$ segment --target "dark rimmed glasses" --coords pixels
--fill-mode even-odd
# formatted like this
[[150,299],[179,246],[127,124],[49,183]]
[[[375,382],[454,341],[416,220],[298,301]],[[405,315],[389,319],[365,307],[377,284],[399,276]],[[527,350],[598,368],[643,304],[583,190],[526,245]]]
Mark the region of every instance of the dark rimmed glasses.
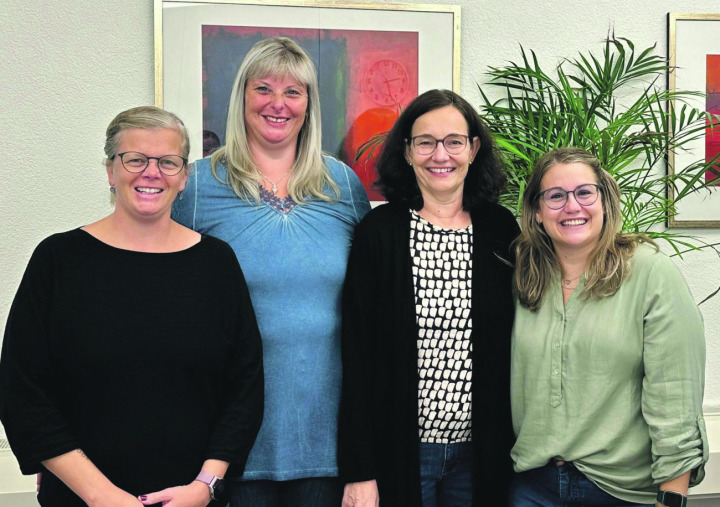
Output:
[[595,203],[598,197],[600,190],[599,184],[583,184],[578,186],[573,190],[567,191],[560,187],[554,187],[543,191],[538,194],[538,197],[543,199],[544,203],[551,209],[555,210],[563,208],[567,203],[570,194],[574,195],[576,201],[583,206],[589,206]]
[[410,143],[418,155],[430,155],[436,150],[438,143],[442,143],[446,151],[450,154],[460,154],[468,144],[469,136],[457,134],[451,134],[442,139],[437,139],[429,135],[421,135],[410,138]]
[[167,155],[160,157],[151,157],[139,152],[125,152],[115,155],[120,158],[122,166],[129,172],[134,173],[141,173],[148,167],[150,160],[156,160],[158,168],[162,173],[168,176],[173,176],[178,174],[184,168],[187,163],[187,159],[177,155]]

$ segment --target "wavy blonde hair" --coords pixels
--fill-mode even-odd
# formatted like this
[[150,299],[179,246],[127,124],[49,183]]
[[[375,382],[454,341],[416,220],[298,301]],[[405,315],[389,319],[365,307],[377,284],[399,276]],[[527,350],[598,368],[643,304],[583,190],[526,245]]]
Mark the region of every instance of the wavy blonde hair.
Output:
[[597,244],[590,254],[589,264],[585,273],[585,285],[580,293],[581,297],[598,299],[615,294],[626,279],[630,276],[631,268],[629,261],[640,243],[647,242],[657,247],[653,241],[645,235],[620,233],[622,224],[621,195],[620,189],[614,178],[602,168],[599,160],[585,149],[569,147],[554,150],[544,155],[536,164],[524,192],[522,205],[521,234],[515,241],[516,260],[515,279],[519,301],[522,306],[534,312],[541,306],[546,289],[552,280],[561,277],[561,267],[552,242],[541,223],[537,221],[536,215],[541,204],[539,194],[543,177],[556,164],[582,163],[590,167],[596,175],[604,216],[604,222]]
[[[307,86],[308,99],[305,120],[299,133],[296,156],[288,183],[288,193],[295,202],[303,203],[310,198],[317,198],[327,201],[335,201],[339,195],[339,188],[332,179],[323,161],[321,143],[321,120],[318,87],[315,67],[308,55],[297,43],[287,37],[272,37],[260,41],[251,48],[245,57],[235,78],[230,99],[226,130],[226,144],[212,154],[211,163],[213,174],[221,181],[217,172],[218,161],[227,167],[227,182],[242,199],[259,202],[259,170],[248,145],[245,118],[245,89],[249,80],[269,75],[288,76]],[[330,189],[329,193],[325,190],[326,186]]]

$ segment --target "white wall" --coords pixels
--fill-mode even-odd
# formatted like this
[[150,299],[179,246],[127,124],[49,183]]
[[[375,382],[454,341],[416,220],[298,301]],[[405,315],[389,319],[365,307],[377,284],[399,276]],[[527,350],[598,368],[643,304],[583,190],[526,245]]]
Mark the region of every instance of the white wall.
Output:
[[[71,0],[6,0],[0,12],[0,155],[0,331],[4,326],[11,301],[33,247],[45,236],[93,221],[109,213],[107,180],[101,163],[105,127],[116,113],[131,106],[153,103],[153,6],[151,0],[96,0],[90,3]],[[557,59],[590,49],[599,50],[610,26],[618,36],[626,37],[642,48],[656,43],[659,54],[666,53],[666,12],[720,12],[718,0],[564,0],[456,0],[462,7],[462,93],[475,105],[481,104],[475,83],[483,81],[485,69],[518,57],[520,44],[535,51],[549,69]],[[705,406],[706,412],[720,412],[720,295],[702,306],[707,332],[707,375]],[[720,262],[715,253],[689,254],[680,265],[698,301],[720,286]],[[694,231],[710,242],[720,242],[720,228]],[[420,0],[425,3],[451,3],[447,1]]]
[[[104,130],[114,114],[131,106],[154,103],[152,0],[98,0],[94,2],[6,0],[0,14],[0,78],[3,87],[0,96],[0,260],[0,325],[3,330],[10,304],[32,249],[46,235],[91,222],[109,212],[106,177],[102,166]],[[591,49],[600,51],[609,27],[643,48],[655,43],[661,55],[666,51],[666,12],[720,12],[718,0],[652,0],[573,0],[559,1],[525,0],[457,0],[462,7],[462,74],[461,91],[475,106],[481,103],[476,84],[483,81],[485,69],[518,58],[520,44],[535,51],[549,69],[557,59]],[[708,359],[705,407],[708,412],[720,412],[720,295],[701,306],[706,322]],[[720,261],[714,253],[689,254],[680,264],[698,302],[720,285]],[[720,242],[720,229],[695,230],[709,242]],[[428,3],[450,3],[444,1],[422,0]]]

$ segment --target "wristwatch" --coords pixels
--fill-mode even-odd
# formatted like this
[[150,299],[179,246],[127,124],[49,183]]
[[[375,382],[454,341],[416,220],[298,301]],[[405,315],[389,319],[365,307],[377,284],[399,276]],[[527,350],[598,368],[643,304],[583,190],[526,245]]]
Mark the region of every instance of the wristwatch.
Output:
[[663,505],[667,507],[687,507],[687,497],[678,492],[666,490],[659,490],[657,496],[657,501]]
[[210,491],[210,496],[212,500],[216,500],[223,499],[225,490],[225,483],[224,479],[216,476],[208,472],[201,471],[195,480],[203,483],[207,485]]

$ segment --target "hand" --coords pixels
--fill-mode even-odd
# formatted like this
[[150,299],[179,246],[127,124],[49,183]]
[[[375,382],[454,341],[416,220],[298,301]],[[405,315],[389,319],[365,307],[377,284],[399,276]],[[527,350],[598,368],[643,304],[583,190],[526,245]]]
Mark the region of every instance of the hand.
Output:
[[210,501],[210,491],[207,485],[198,481],[194,481],[186,486],[178,486],[165,489],[158,492],[141,495],[139,499],[143,505],[148,505],[160,503],[164,506],[173,507],[206,507]]
[[379,495],[376,480],[351,483],[346,484],[344,490],[344,494],[342,502],[342,507],[379,507]]
[[101,496],[100,500],[87,503],[89,507],[142,507],[142,503],[138,501],[138,499],[125,491],[115,487],[104,492]]

